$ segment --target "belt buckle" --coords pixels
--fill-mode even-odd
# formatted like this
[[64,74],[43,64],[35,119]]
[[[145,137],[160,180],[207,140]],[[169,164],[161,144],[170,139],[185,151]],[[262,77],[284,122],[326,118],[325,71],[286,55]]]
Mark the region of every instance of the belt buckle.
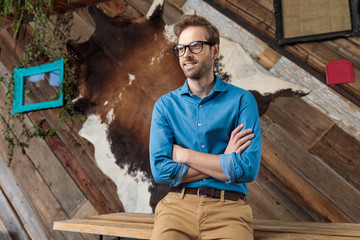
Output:
[[207,195],[200,195],[200,191],[199,193],[200,189],[206,189],[204,188],[197,188],[197,196],[202,197],[207,197]]

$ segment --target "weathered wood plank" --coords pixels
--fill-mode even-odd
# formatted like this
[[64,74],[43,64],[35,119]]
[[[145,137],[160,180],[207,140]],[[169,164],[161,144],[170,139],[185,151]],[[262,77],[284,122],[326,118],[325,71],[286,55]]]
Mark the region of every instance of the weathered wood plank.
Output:
[[281,57],[281,55],[270,47],[269,47],[265,49],[265,51],[256,59],[256,63],[257,62],[266,69],[269,70],[274,66]]
[[106,1],[98,4],[98,6],[102,9],[105,14],[112,18],[121,15],[126,11],[127,5],[125,1],[126,0],[120,0],[122,1],[116,0],[118,1],[113,0],[111,1]]
[[19,185],[16,179],[11,172],[11,171],[5,164],[2,158],[0,158],[0,186],[7,198],[11,202],[13,207],[21,221],[27,233],[31,239],[50,239],[49,233],[44,229],[46,229],[33,208],[26,197]]
[[315,189],[317,188],[313,186],[306,181],[293,170],[283,162],[272,152],[267,147],[265,141],[263,149],[263,155],[262,162],[273,174],[277,176],[280,180],[289,190],[289,194],[293,195],[302,201],[320,217],[326,221],[337,222],[349,222],[350,220],[326,198]]
[[186,1],[187,0],[167,0],[167,2],[171,3],[173,5],[180,11],[182,11],[182,8]]
[[[7,230],[4,224],[1,219],[0,217],[0,240],[12,240],[12,239]],[[1,214],[0,216],[1,218]]]
[[9,33],[8,28],[8,27],[4,28],[0,28],[0,47],[1,48],[0,55],[1,62],[3,63],[8,71],[12,72],[13,67],[17,65],[22,53],[22,51],[18,48],[16,48],[16,44],[14,40],[13,41],[13,36]]
[[[53,221],[68,218],[67,214],[64,212],[63,208],[59,203],[49,188],[45,183],[37,170],[34,166],[32,161],[23,153],[23,149],[19,146],[15,146],[12,157],[10,168],[12,171],[22,189],[32,206],[36,211],[44,226],[53,239],[57,239],[61,240],[65,239],[70,240],[79,240],[83,238],[77,233],[65,233],[65,235],[58,232],[53,233],[52,228]],[[3,144],[3,139],[0,139],[0,145]],[[15,136],[9,136],[13,138]]]
[[350,136],[338,127],[338,126],[334,126],[311,150],[311,152],[320,158],[333,169],[338,173],[351,184],[360,192],[360,174],[359,176],[360,168],[360,144],[357,140]]
[[217,0],[213,2],[218,4],[223,8],[228,10],[234,13],[237,17],[241,18],[242,21],[248,25],[246,28],[253,28],[253,30],[264,35],[267,39],[275,40],[275,17],[273,13],[257,2],[252,0],[242,0],[241,2],[233,0]]
[[[89,200],[88,200],[82,204],[76,212],[71,218],[73,219],[89,217],[90,216],[94,216],[99,214]],[[90,234],[84,234],[84,233],[80,235],[82,235],[84,239],[91,240],[97,240],[98,238],[98,236]]]
[[290,215],[292,214],[285,209],[279,204],[277,199],[265,189],[264,189],[260,179],[258,178],[256,181],[248,184],[248,194],[247,199],[248,203],[252,208],[254,218],[268,219],[286,220],[296,220]]
[[[72,150],[59,138],[58,133],[49,138],[48,143],[49,146],[54,152],[67,171],[72,177],[79,187],[96,209],[100,214],[106,213],[123,210],[119,207],[113,206],[114,205],[100,190],[101,186],[94,183],[92,179],[92,175],[85,171],[79,163],[76,155],[72,154]],[[42,116],[39,112],[35,112],[31,114],[32,120],[40,120]],[[50,128],[50,126],[47,122],[43,122],[43,127]],[[70,216],[71,216],[75,213],[72,212]],[[105,188],[104,184],[102,187]]]
[[254,240],[308,240],[354,240],[358,238],[350,237],[333,236],[323,235],[307,234],[287,233],[259,232],[255,232],[254,235]]
[[[264,191],[268,193],[271,197],[269,199],[274,199],[278,207],[273,210],[263,209],[257,214],[256,208],[253,209],[255,219],[283,220],[302,221],[310,221],[321,222],[326,221],[322,218],[311,209],[302,201],[291,193],[285,184],[283,184],[263,163],[260,168],[259,175],[254,183],[248,184],[249,190],[249,194],[248,201],[250,205],[255,207],[253,203],[253,199],[258,198],[252,196],[251,188],[255,184],[259,186],[260,191]],[[287,215],[287,218],[280,218],[276,217],[278,213],[276,212],[273,216],[267,217],[269,218],[263,216],[263,212],[267,213],[271,211],[275,211],[280,208],[283,213]],[[263,201],[267,200],[267,199],[263,199]]]
[[[13,128],[15,136],[20,140],[27,141],[28,147],[24,149],[26,153],[33,162],[35,166],[44,180],[65,210],[67,214],[71,214],[85,199],[83,194],[66,171],[62,165],[49,147],[46,142],[38,138],[33,138],[28,141],[23,137],[21,135],[22,128],[23,124],[31,130],[33,123],[25,114],[23,121],[21,122],[17,119],[15,119]],[[0,83],[0,98],[4,98],[7,90],[4,84]],[[3,101],[0,101],[0,108],[5,107]]]
[[95,29],[93,25],[90,21],[90,23],[86,21],[74,11],[75,12],[70,12],[65,14],[59,15],[54,15],[50,16],[50,21],[60,30],[64,37],[64,43],[65,43],[69,40],[74,40],[77,42],[83,42],[89,39]]
[[257,2],[262,6],[272,12],[274,12],[274,5],[272,0],[253,0]]
[[289,136],[287,132],[275,124],[263,134],[263,149],[262,153],[263,159],[262,163],[290,189],[297,197],[303,201],[323,218],[333,222],[347,222],[351,221],[358,222],[360,217],[360,207],[358,203],[360,197],[360,193],[356,190],[347,182],[320,160],[309,153],[293,138]]
[[[13,239],[11,238],[22,240],[28,240],[29,238],[27,234],[13,209],[11,205],[8,201],[5,195],[1,189],[0,187],[0,240],[1,238],[1,234],[4,234],[5,239]],[[11,233],[12,237],[10,236]]]
[[[36,168],[34,167],[32,162],[27,157],[21,153],[21,149],[16,148],[14,154],[14,158],[11,163],[11,168],[19,183],[22,187],[32,205],[36,210],[38,214],[48,231],[51,232],[51,227],[54,221],[62,219],[68,218],[62,207],[59,203],[43,180]],[[58,239],[83,239],[77,234],[68,234],[67,238],[55,238]]]
[[94,4],[107,0],[77,0],[69,3],[69,1],[65,0],[56,0],[58,1],[54,1],[54,3],[53,8],[51,13],[53,14],[60,13],[78,8],[79,8],[93,4]]
[[352,237],[356,238],[360,236],[359,224],[351,223],[329,223],[307,222],[297,222],[270,220],[254,219],[254,227],[255,231],[263,231],[281,233],[295,233],[302,234],[321,235],[329,237],[342,237],[340,236],[348,237]]
[[333,51],[337,53],[345,59],[348,59],[352,61],[356,66],[360,66],[360,61],[359,57],[360,53],[360,46],[354,43],[347,38],[339,38],[330,40],[324,41],[322,41],[322,44]]
[[[255,239],[341,239],[354,239],[360,237],[359,224],[333,223],[298,222],[266,220],[255,219],[254,221]],[[132,215],[127,217],[128,213],[120,213],[116,214],[111,214],[110,218],[106,215],[99,216],[82,219],[75,219],[66,221],[54,222],[54,230],[65,231],[77,231],[98,234],[146,239],[150,239],[153,227],[154,214],[130,214]]]
[[[301,99],[299,98],[283,97],[279,97],[274,100],[270,105],[266,113],[266,117],[279,125],[285,130],[308,150],[310,150],[335,124],[326,116],[313,108]],[[296,109],[296,111],[291,111],[291,109]]]
[[301,98],[310,105],[318,110],[330,118],[343,129],[359,141],[360,141],[360,120],[360,108],[337,93],[326,85],[319,81],[314,77],[303,69],[283,57],[282,57],[271,70],[275,75],[283,79],[311,90],[311,93]]
[[[167,24],[173,24],[182,14],[177,7],[173,5],[167,1],[164,1],[163,12],[162,18],[166,25]],[[145,16],[148,11],[153,1],[147,0],[126,0],[126,2],[132,6]]]

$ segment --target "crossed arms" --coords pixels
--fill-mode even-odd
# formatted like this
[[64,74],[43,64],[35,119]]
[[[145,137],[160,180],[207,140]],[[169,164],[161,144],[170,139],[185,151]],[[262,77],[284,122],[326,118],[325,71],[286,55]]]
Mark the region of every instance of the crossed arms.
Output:
[[[224,172],[219,160],[219,156],[217,155],[205,153],[200,152],[180,147],[179,145],[173,145],[172,160],[176,162],[186,164],[190,166],[187,172],[182,181],[183,183],[196,181],[205,178],[212,177],[222,181],[228,181],[228,179]],[[237,153],[241,153],[251,144],[251,140],[254,136],[251,129],[246,129],[242,130],[245,125],[241,124],[232,131],[226,150],[223,154]]]

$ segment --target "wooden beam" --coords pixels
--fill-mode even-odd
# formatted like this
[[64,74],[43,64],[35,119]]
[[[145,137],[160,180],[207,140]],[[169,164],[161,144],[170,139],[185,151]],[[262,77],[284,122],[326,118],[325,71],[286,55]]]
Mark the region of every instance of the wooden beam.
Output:
[[5,195],[1,189],[0,187],[0,189],[0,238],[1,240],[3,236],[6,240],[12,239],[13,238],[9,235],[11,234],[15,239],[24,240],[29,240],[29,237],[26,232],[17,216],[17,215],[14,211],[11,204],[8,201]]
[[360,160],[359,162],[360,154],[360,142],[354,138],[350,136],[337,126],[335,126],[309,151],[314,154],[320,158],[328,165],[333,169],[351,184],[360,192]]
[[11,202],[13,207],[15,211],[19,217],[27,233],[31,239],[49,239],[51,238],[49,234],[45,229],[46,229],[26,197],[24,194],[17,181],[11,172],[11,171],[5,163],[1,157],[0,160],[0,186],[7,198]]
[[283,129],[278,124],[273,124],[263,135],[263,139],[262,162],[290,191],[303,201],[318,214],[328,221],[335,222],[359,222],[360,218],[360,208],[358,203],[360,198],[360,192],[352,186],[338,174],[327,166],[321,159],[315,157],[311,154]]
[[[55,222],[54,225],[54,230],[63,231],[72,231],[97,234],[124,237],[146,239],[150,239],[152,233],[154,214],[130,213],[115,213],[111,214],[90,217],[81,219],[77,219]],[[269,240],[272,239],[354,239],[360,237],[360,224],[348,223],[327,223],[305,222],[298,222],[280,221],[255,219],[254,223],[255,239]]]

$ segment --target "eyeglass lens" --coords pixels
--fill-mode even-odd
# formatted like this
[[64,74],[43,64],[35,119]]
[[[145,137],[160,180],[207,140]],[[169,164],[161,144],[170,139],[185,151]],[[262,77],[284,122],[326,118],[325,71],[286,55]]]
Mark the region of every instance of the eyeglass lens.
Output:
[[177,45],[173,48],[175,53],[178,57],[180,57],[184,55],[186,51],[187,46],[188,47],[192,53],[197,54],[201,52],[203,48],[203,42],[197,41],[193,41],[195,42],[192,42],[188,45],[180,45],[182,44]]

